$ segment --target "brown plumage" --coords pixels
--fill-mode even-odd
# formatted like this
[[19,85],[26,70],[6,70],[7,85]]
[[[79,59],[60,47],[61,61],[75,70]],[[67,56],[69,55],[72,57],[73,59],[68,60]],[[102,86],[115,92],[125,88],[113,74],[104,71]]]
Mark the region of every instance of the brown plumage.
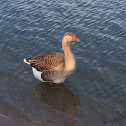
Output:
[[32,66],[33,73],[35,77],[41,81],[45,82],[46,81],[50,81],[56,83],[60,83],[64,81],[66,77],[72,73],[75,69],[75,62],[74,57],[70,49],[70,42],[73,41],[79,41],[79,39],[73,34],[69,32],[65,33],[62,39],[62,47],[64,51],[64,53],[56,52],[51,53],[33,57],[33,58],[24,59],[24,62]]
[[61,70],[64,66],[64,62],[65,64],[64,59],[64,54],[62,53],[54,52],[54,53],[42,55],[33,57],[33,58],[26,59],[26,61],[30,63],[30,65],[40,71],[47,70]]

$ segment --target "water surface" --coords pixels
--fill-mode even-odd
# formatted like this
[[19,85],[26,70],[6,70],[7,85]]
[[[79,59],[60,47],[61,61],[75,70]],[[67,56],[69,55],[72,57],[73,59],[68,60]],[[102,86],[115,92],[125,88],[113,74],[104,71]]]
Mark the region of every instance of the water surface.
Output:
[[[126,50],[125,52],[126,44],[126,4],[125,0],[94,0],[74,0],[70,1],[66,0],[61,1],[57,0],[46,1],[40,0],[35,1],[31,0],[1,0],[0,3],[0,73],[0,96],[9,104],[14,106],[26,117],[38,125],[65,126],[71,125],[74,126],[93,126],[91,125],[101,126],[116,125],[123,126],[123,121],[126,116],[126,64],[125,66],[126,58]],[[23,63],[23,58],[27,58],[42,54],[49,53],[55,51],[62,51],[61,45],[62,35],[68,31],[73,32],[81,41],[72,43],[71,48],[77,60],[77,67],[74,74],[67,78],[64,85],[61,86],[60,89],[52,89],[34,78],[31,71],[31,67]]]

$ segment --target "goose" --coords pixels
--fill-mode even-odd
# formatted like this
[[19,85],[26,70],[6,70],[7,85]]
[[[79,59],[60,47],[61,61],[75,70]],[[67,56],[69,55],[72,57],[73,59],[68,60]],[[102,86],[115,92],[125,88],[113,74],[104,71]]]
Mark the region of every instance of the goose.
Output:
[[74,34],[70,32],[66,32],[63,37],[62,40],[62,48],[64,53],[58,52],[54,52],[49,54],[45,54],[33,57],[34,58],[24,58],[24,62],[32,67],[33,74],[35,78],[43,82],[50,82],[50,85],[53,85],[53,83],[63,83],[67,76],[71,75],[75,70],[76,64],[74,56],[71,51],[70,46],[70,42],[73,41],[80,41]]

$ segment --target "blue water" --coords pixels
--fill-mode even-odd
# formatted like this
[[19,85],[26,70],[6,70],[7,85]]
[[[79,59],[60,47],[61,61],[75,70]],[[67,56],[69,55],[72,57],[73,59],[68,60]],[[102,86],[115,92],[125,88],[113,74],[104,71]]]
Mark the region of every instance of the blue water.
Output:
[[[74,120],[76,126],[85,124],[87,126],[91,126],[94,124],[90,114],[87,117],[92,124],[88,123],[84,120],[85,105],[95,108],[91,111],[95,111],[97,116],[101,118],[101,122],[96,126],[101,126],[113,121],[114,119],[118,121],[120,126],[122,126],[119,119],[126,116],[126,74],[126,23],[126,4],[125,0],[70,0],[72,1],[65,0],[61,1],[57,0],[46,1],[40,0],[35,1],[33,0],[1,0],[0,3],[0,73],[0,96],[1,96],[20,110],[27,113],[30,119],[32,117],[41,122],[49,119],[49,124],[58,126],[60,122],[64,126],[69,124],[74,125]],[[62,51],[61,42],[63,34],[68,31],[73,32],[81,41],[72,43],[71,46],[72,51],[75,56],[77,63],[77,67],[74,74],[66,79],[63,89],[64,92],[68,92],[67,96],[61,91],[54,93],[51,102],[49,96],[45,99],[39,98],[34,95],[36,86],[40,86],[41,92],[39,89],[37,96],[46,90],[53,93],[52,90],[45,87],[36,80],[33,76],[30,67],[23,63],[23,58],[27,58],[42,54],[58,51]],[[75,98],[76,103],[72,100],[71,104],[75,104],[74,114],[72,114],[72,120],[71,118],[66,110],[57,109],[58,106],[52,105],[58,95],[63,97],[64,99],[68,96]],[[69,99],[62,103],[68,104]],[[45,126],[48,122],[44,122]]]

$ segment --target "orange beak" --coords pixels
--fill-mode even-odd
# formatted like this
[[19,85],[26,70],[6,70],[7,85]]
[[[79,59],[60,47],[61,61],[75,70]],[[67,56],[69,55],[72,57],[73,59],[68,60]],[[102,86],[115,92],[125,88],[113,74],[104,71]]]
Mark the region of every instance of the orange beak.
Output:
[[75,35],[73,38],[73,41],[80,41]]

